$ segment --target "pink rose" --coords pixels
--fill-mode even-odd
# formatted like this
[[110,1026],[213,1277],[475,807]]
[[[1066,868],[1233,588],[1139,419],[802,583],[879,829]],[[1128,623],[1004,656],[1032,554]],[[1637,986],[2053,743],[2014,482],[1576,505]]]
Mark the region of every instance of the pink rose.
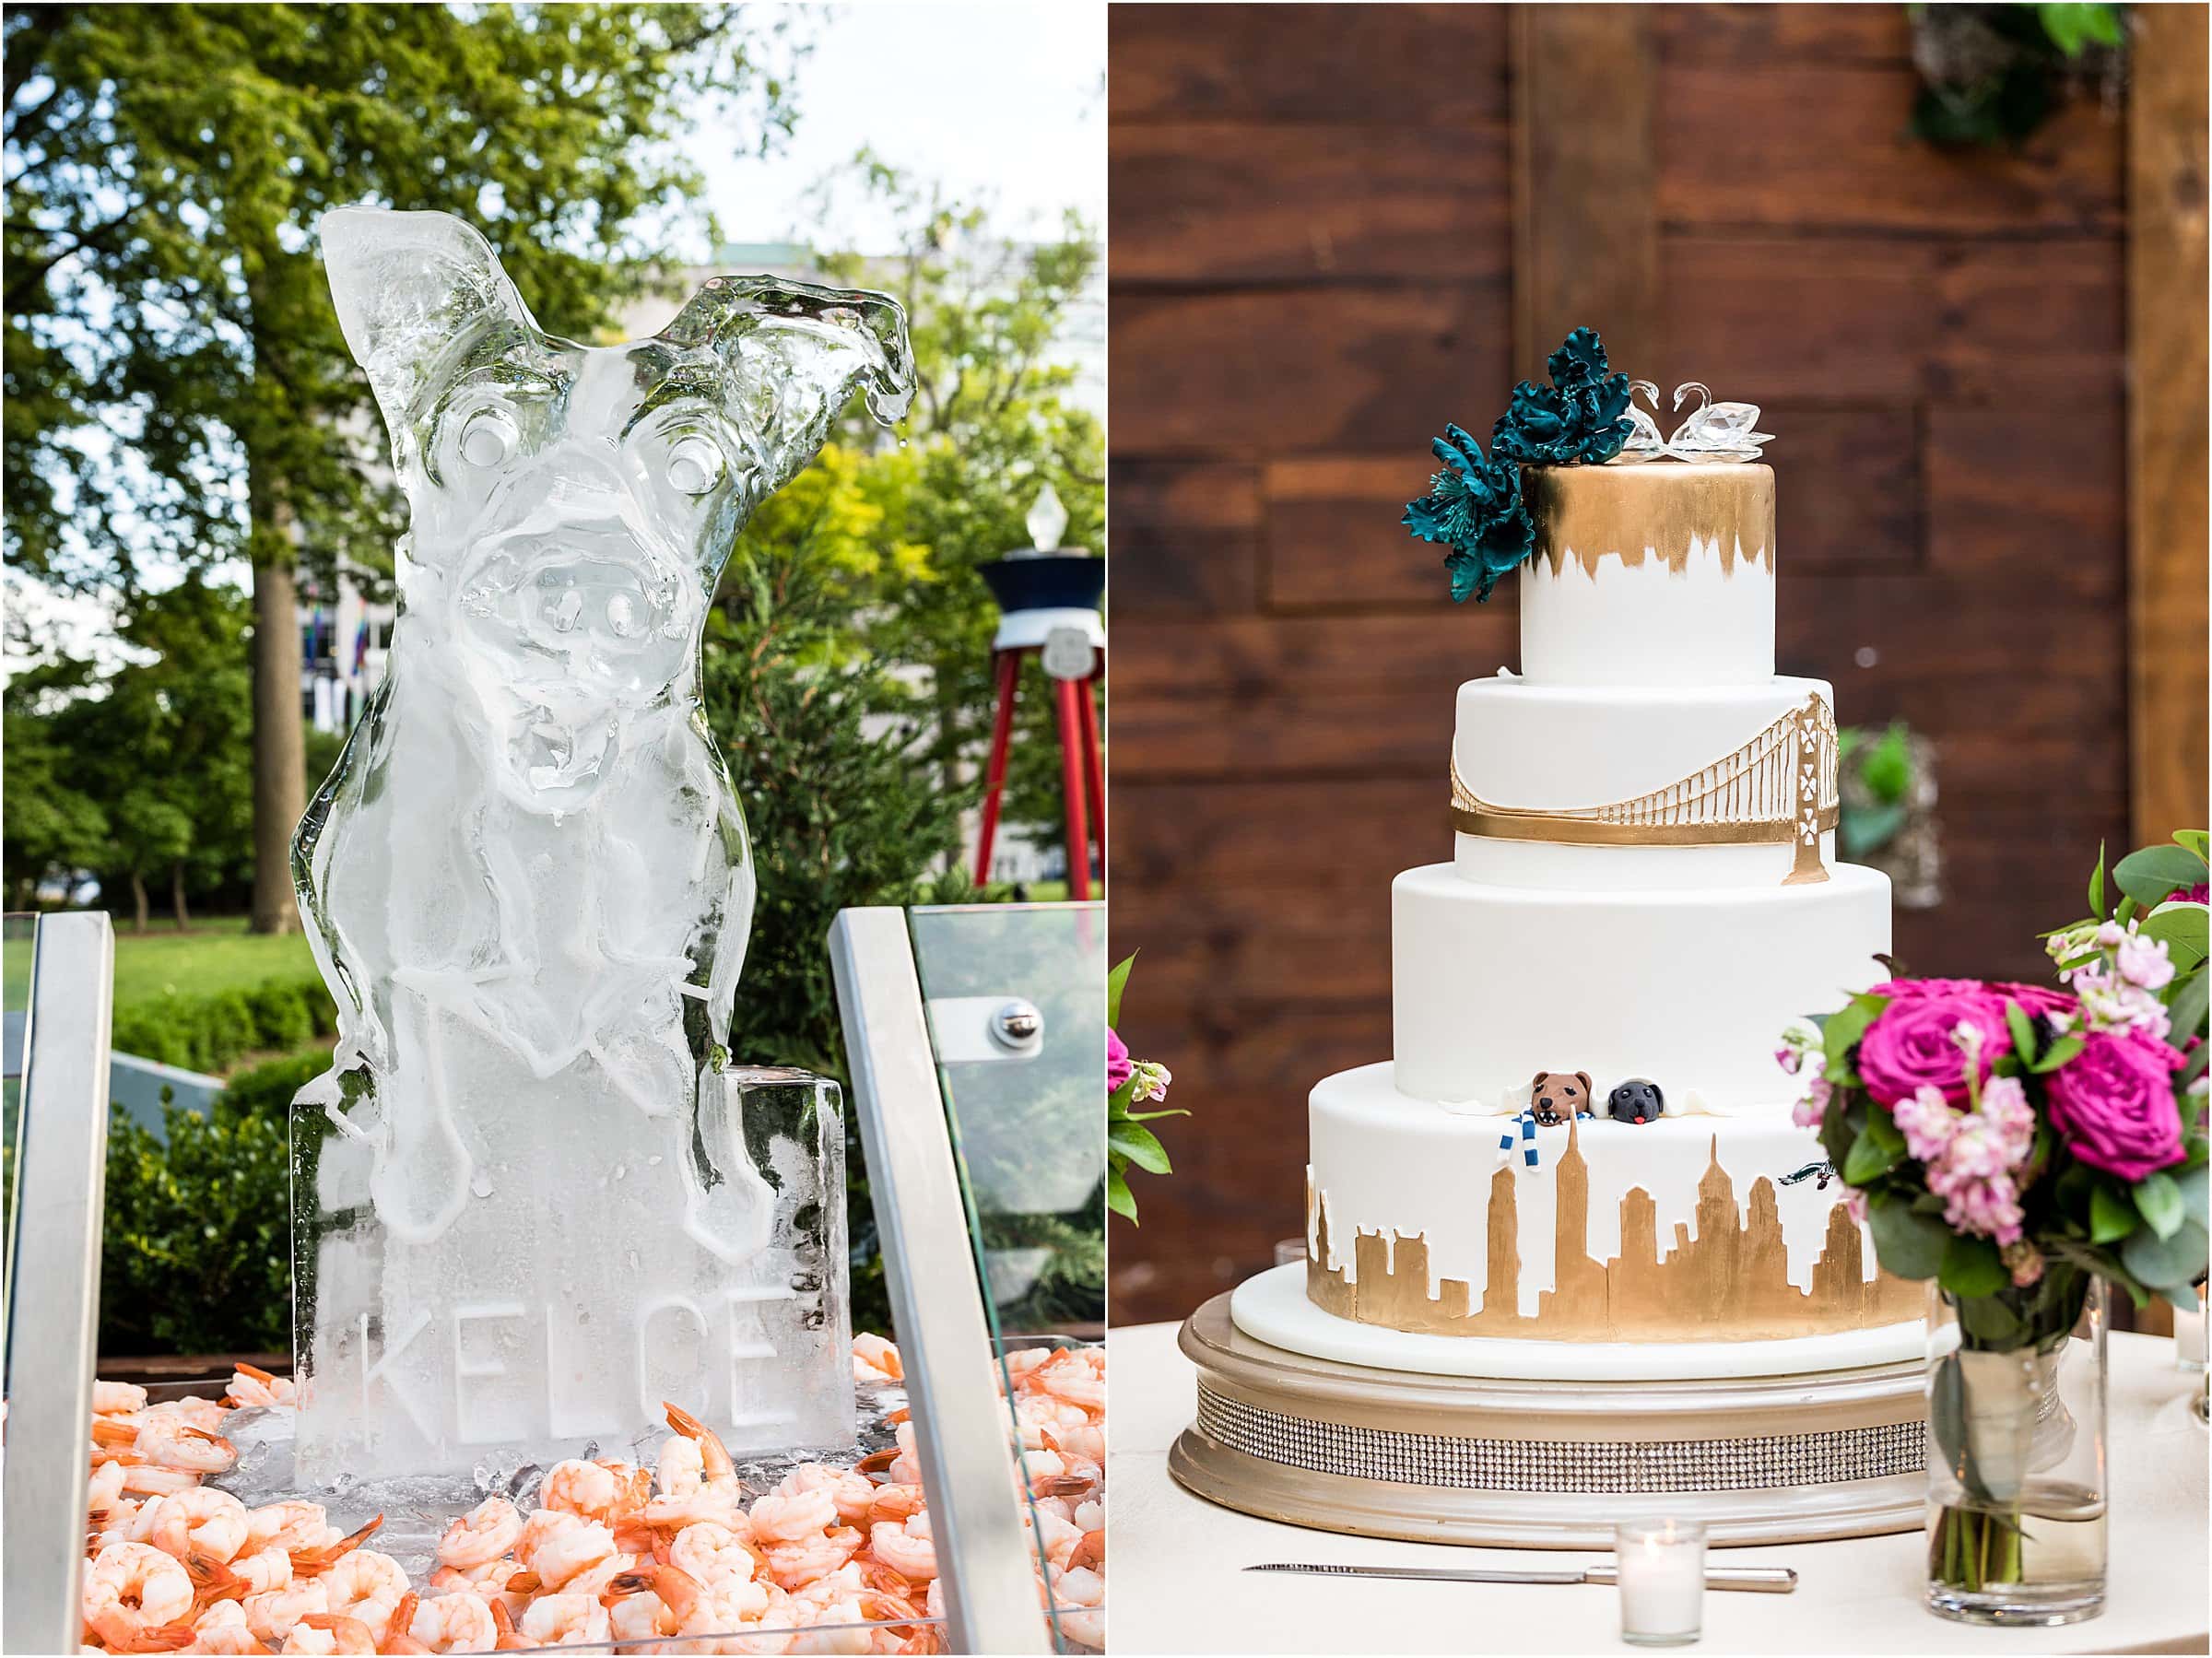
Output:
[[1936,997],[1981,993],[1989,988],[1983,982],[1970,979],[1946,979],[1928,978],[1888,981],[1871,987],[1866,994],[1883,996],[1894,1001],[1923,1000]]
[[1133,1073],[1133,1064],[1129,1050],[1119,1036],[1110,1028],[1107,1033],[1106,1052],[1106,1077],[1108,1093],[1112,1094],[1126,1082]]
[[2055,988],[2022,982],[2006,982],[1991,983],[1987,988],[2020,1006],[2030,1018],[2074,1013],[2077,1007],[2075,996]]
[[2171,1075],[2184,1061],[2169,1043],[2139,1031],[2088,1031],[2082,1052],[2044,1080],[2051,1117],[2064,1142],[2081,1162],[2134,1182],[2179,1161],[2183,1154],[2182,1120],[2172,1088]]
[[2182,901],[2202,903],[2212,901],[2212,885],[2198,883],[2190,887],[2174,888],[2166,897],[2163,902]]
[[1895,998],[1869,1028],[1859,1045],[1858,1073],[1873,1099],[1889,1109],[1924,1087],[1934,1087],[1950,1105],[1965,1107],[1971,1099],[1965,1072],[1969,1057],[1954,1034],[1963,1024],[1981,1035],[1977,1082],[1988,1076],[1993,1061],[2011,1048],[2003,998],[1976,981],[1932,982],[1960,987],[1921,995],[1911,981],[1899,988]]

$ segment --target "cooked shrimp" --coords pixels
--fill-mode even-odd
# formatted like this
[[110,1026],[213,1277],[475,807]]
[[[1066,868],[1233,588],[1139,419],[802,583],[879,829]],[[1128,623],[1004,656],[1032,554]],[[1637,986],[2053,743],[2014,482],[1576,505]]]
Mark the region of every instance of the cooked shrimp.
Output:
[[250,1629],[264,1640],[282,1640],[303,1617],[328,1611],[327,1596],[320,1579],[295,1582],[284,1589],[245,1596],[241,1605]]
[[677,1534],[669,1546],[668,1561],[700,1582],[710,1583],[734,1579],[741,1582],[752,1579],[760,1562],[749,1542],[728,1528],[711,1522],[688,1526]]
[[249,1537],[248,1510],[231,1494],[206,1487],[157,1498],[148,1521],[147,1541],[181,1560],[194,1551],[226,1563],[237,1556]]
[[864,1334],[854,1338],[852,1349],[855,1382],[896,1382],[903,1379],[902,1362],[897,1346],[878,1335]]
[[786,1493],[781,1488],[756,1499],[749,1512],[753,1536],[763,1544],[801,1541],[831,1526],[838,1520],[838,1505],[826,1489]]
[[274,1545],[289,1549],[307,1549],[318,1546],[327,1524],[326,1510],[319,1503],[288,1499],[249,1511],[249,1549],[257,1549]]
[[133,1643],[170,1626],[182,1625],[185,1638],[168,1646],[144,1650],[172,1650],[190,1641],[189,1617],[194,1608],[194,1586],[183,1566],[171,1557],[144,1543],[118,1542],[104,1546],[85,1571],[82,1596],[83,1621],[111,1650],[130,1651]]
[[936,1576],[937,1567],[927,1512],[918,1512],[898,1524],[887,1522],[873,1524],[869,1535],[869,1546],[874,1557],[913,1582],[924,1582]]
[[482,1566],[507,1554],[522,1535],[524,1522],[513,1504],[505,1498],[492,1495],[450,1526],[438,1545],[437,1558],[443,1564],[464,1569]]
[[153,1465],[203,1475],[226,1471],[237,1463],[236,1450],[226,1438],[176,1416],[161,1415],[150,1410],[141,1416],[132,1449]]
[[148,1496],[171,1495],[196,1487],[201,1480],[198,1473],[145,1463],[119,1459],[118,1464],[124,1467],[122,1482],[123,1489]]
[[88,1508],[89,1515],[100,1516],[110,1514],[123,1499],[124,1468],[122,1464],[111,1461],[93,1470],[88,1487]]
[[711,1486],[735,1481],[735,1463],[718,1435],[689,1413],[665,1400],[664,1407],[668,1424],[678,1434],[693,1441],[700,1453],[702,1476]]
[[334,1653],[375,1654],[378,1650],[376,1634],[370,1625],[356,1617],[317,1612],[304,1616],[288,1635],[280,1651],[286,1654],[307,1654],[313,1658]]
[[[304,1578],[323,1575],[360,1547],[363,1542],[383,1523],[383,1516],[380,1513],[353,1532],[329,1542],[304,1548],[295,1547],[291,1551],[294,1575]],[[323,1527],[325,1533],[332,1528]]]
[[647,1641],[677,1634],[678,1627],[676,1617],[657,1593],[647,1587],[618,1594],[610,1593],[606,1600],[611,1637],[618,1641]]
[[827,1491],[835,1504],[838,1519],[847,1524],[857,1523],[866,1515],[878,1489],[866,1476],[852,1470],[836,1468],[819,1464],[807,1464],[793,1469],[777,1488],[787,1495],[814,1490]]
[[926,1504],[925,1493],[921,1486],[888,1484],[875,1487],[865,1519],[870,1525],[884,1521],[901,1523],[909,1516],[923,1510]]
[[518,1632],[535,1646],[584,1645],[606,1641],[610,1637],[608,1612],[594,1596],[555,1593],[539,1596],[529,1605],[518,1627]]
[[[617,1552],[611,1530],[600,1523],[581,1521],[571,1515],[557,1515],[571,1522],[567,1528],[549,1529],[533,1545],[529,1540],[529,1526],[525,1525],[524,1546],[517,1551],[526,1567],[536,1574],[545,1591],[559,1591],[582,1572],[603,1562]],[[532,1525],[553,1511],[541,1510],[531,1517]]]
[[1034,1371],[1035,1385],[1052,1396],[1090,1411],[1103,1411],[1107,1399],[1101,1369],[1080,1357],[1088,1349],[1066,1348]]
[[95,1415],[105,1416],[123,1414],[135,1414],[146,1408],[147,1398],[147,1389],[135,1384],[96,1380],[93,1384],[92,1409]]
[[241,1553],[229,1563],[229,1570],[244,1584],[246,1593],[268,1593],[289,1587],[293,1580],[293,1567],[290,1554],[279,1546],[272,1545],[259,1549]]
[[828,1532],[810,1535],[795,1541],[768,1545],[763,1550],[765,1564],[775,1584],[787,1591],[799,1589],[844,1565],[865,1545],[865,1537],[857,1528],[841,1527]]
[[408,1630],[413,1640],[438,1652],[480,1652],[493,1651],[499,1636],[488,1601],[474,1592],[458,1592],[419,1600],[415,1608]]
[[696,1635],[729,1634],[758,1621],[770,1602],[766,1587],[755,1582],[703,1583],[674,1565],[657,1565],[617,1580],[617,1584],[631,1591],[647,1587],[662,1600],[677,1622],[678,1633]]
[[291,1378],[280,1378],[268,1371],[239,1362],[226,1391],[226,1397],[232,1405],[242,1407],[253,1406],[269,1407],[293,1405],[296,1401],[296,1384]]
[[408,1593],[406,1574],[395,1558],[374,1550],[356,1549],[335,1560],[323,1577],[330,1616],[356,1618],[378,1630],[389,1622],[401,1598]]
[[592,1462],[571,1459],[558,1463],[546,1476],[540,1489],[540,1501],[544,1507],[610,1523],[644,1507],[651,1495],[652,1474],[647,1470],[615,1462]]

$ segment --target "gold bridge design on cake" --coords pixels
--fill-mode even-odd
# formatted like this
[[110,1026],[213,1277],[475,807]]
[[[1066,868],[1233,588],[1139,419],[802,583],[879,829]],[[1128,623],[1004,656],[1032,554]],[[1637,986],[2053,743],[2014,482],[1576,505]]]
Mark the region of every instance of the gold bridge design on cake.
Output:
[[1820,857],[1820,837],[1835,827],[1840,814],[1838,735],[1833,713],[1822,698],[1812,695],[1729,755],[1664,788],[1605,805],[1553,810],[1517,808],[1483,801],[1465,784],[1453,756],[1451,771],[1453,821],[1458,832],[1492,838],[1584,844],[1630,846],[1791,842],[1796,853],[1784,885],[1828,880]]
[[1832,1210],[1808,1290],[1791,1284],[1773,1182],[1762,1174],[1751,1186],[1747,1215],[1739,1211],[1732,1180],[1718,1160],[1717,1137],[1699,1191],[1694,1238],[1687,1222],[1676,1224],[1672,1248],[1661,1258],[1653,1200],[1642,1188],[1630,1188],[1619,1203],[1621,1254],[1602,1264],[1587,1254],[1589,1180],[1575,1123],[1556,1169],[1555,1288],[1540,1292],[1534,1318],[1519,1311],[1518,1172],[1508,1164],[1492,1176],[1488,1217],[1487,1280],[1478,1308],[1467,1281],[1441,1277],[1431,1295],[1427,1236],[1355,1231],[1350,1276],[1334,1266],[1325,1196],[1309,1186],[1307,1296],[1324,1310],[1347,1319],[1411,1332],[1456,1335],[1616,1342],[1751,1340],[1819,1335],[1902,1323],[1921,1315],[1924,1288],[1882,1272],[1865,1277],[1861,1229],[1839,1203]]

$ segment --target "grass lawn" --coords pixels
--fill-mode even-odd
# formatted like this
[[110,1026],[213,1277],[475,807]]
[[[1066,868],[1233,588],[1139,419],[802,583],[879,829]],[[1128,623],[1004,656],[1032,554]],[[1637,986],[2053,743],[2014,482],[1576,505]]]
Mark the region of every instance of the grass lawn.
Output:
[[[115,933],[115,1010],[119,1015],[175,995],[200,997],[227,990],[252,988],[272,979],[311,979],[317,976],[307,944],[301,935],[265,936],[247,935],[245,917],[213,917],[196,921],[189,931],[180,935],[172,923],[155,919],[144,934],[136,933],[125,920]],[[9,938],[5,955],[6,1004],[12,1007],[26,1004],[31,952],[28,942]]]

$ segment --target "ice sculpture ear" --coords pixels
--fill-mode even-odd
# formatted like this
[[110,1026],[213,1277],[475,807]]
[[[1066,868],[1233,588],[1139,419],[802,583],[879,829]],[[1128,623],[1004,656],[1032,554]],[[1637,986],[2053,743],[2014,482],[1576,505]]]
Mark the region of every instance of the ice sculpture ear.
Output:
[[704,285],[659,336],[672,345],[710,350],[721,359],[731,379],[729,406],[761,464],[760,496],[779,488],[811,460],[854,389],[864,388],[871,414],[887,426],[903,416],[911,405],[915,381],[905,315],[894,300],[865,290],[834,288],[773,277],[715,277]]
[[456,342],[500,321],[535,331],[535,323],[488,243],[476,229],[448,213],[353,206],[328,210],[318,225],[325,267],[341,329],[353,358],[366,370],[388,426],[397,432]]

